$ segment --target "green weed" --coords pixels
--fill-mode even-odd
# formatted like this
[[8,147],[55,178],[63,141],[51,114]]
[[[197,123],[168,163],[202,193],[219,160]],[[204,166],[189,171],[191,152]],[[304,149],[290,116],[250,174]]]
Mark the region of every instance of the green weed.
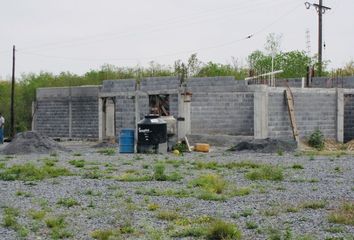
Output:
[[261,168],[251,170],[250,172],[246,173],[245,177],[250,180],[265,180],[278,181],[282,181],[284,177],[282,168],[276,166],[270,165],[264,165],[260,167]]

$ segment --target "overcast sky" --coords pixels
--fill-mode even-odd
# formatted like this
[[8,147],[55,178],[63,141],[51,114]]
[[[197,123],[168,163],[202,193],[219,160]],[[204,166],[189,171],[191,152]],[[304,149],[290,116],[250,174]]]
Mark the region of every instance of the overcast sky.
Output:
[[[307,10],[304,4],[305,0],[125,0],[0,0],[0,77],[9,78],[11,71],[12,45],[15,44],[17,49],[17,77],[24,73],[46,71],[57,73],[65,71],[81,74],[92,69],[97,69],[105,63],[121,66],[147,66],[151,60],[165,65],[172,65],[176,59],[186,60],[192,53],[197,53],[199,59],[204,62],[210,61],[222,63],[229,63],[233,57],[239,59],[240,63],[246,64],[246,57],[254,50],[263,50],[267,35],[271,33],[282,34],[281,51],[306,50],[306,29],[310,30],[311,54],[317,53],[317,11],[313,8]],[[342,66],[354,58],[354,0],[324,0],[325,5],[332,6],[332,10],[325,13],[323,36],[326,46],[324,50],[324,59],[331,60],[330,68]],[[245,38],[253,33],[250,39]]]

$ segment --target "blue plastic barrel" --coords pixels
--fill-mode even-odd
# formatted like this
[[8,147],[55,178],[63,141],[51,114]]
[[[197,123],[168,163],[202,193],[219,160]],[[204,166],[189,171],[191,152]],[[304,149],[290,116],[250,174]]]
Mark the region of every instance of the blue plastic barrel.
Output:
[[119,152],[122,153],[134,153],[134,136],[135,134],[134,129],[126,128],[122,128],[124,129],[121,129],[119,137]]

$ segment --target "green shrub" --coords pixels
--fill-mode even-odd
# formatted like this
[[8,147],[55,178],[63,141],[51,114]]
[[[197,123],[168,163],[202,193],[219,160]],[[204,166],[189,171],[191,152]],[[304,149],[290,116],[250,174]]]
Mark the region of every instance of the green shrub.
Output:
[[325,145],[325,141],[324,136],[320,130],[318,129],[316,129],[310,136],[308,143],[311,147],[318,149],[316,150],[321,150],[323,149]]
[[158,181],[166,181],[167,179],[167,177],[164,172],[165,172],[165,168],[164,164],[160,163],[159,163],[154,166],[154,174],[153,178]]
[[206,239],[211,240],[234,240],[241,239],[241,231],[233,224],[225,222],[221,220],[218,220],[210,224],[208,234],[207,232]]

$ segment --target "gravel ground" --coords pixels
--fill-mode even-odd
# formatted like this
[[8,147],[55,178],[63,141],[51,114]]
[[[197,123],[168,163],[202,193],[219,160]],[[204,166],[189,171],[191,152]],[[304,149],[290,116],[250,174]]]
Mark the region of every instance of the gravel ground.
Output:
[[[68,168],[74,175],[62,176],[35,181],[0,181],[0,238],[5,240],[10,239],[51,239],[59,238],[46,223],[47,219],[62,216],[66,224],[61,225],[62,238],[77,239],[92,239],[92,232],[96,230],[113,229],[126,229],[121,231],[121,239],[182,239],[173,235],[190,226],[205,223],[196,219],[217,218],[236,225],[242,232],[242,239],[354,239],[354,226],[330,223],[327,216],[340,207],[343,202],[354,202],[354,157],[349,154],[338,156],[311,156],[296,153],[270,154],[243,152],[228,152],[223,149],[214,149],[209,153],[187,153],[182,156],[176,156],[172,154],[158,155],[114,154],[110,156],[98,153],[99,149],[91,147],[96,143],[74,142],[60,143],[71,149],[69,153],[62,152],[55,155],[43,155],[36,154],[12,156],[0,156],[0,173],[16,164],[32,163],[41,167],[46,162],[52,162],[55,166]],[[251,192],[246,196],[228,196],[222,201],[203,200],[199,198],[198,187],[191,186],[191,181],[199,176],[210,173],[223,177],[229,186],[245,187]],[[228,163],[239,163],[246,160],[256,163],[276,165],[282,169],[285,178],[279,181],[263,180],[252,181],[244,176],[253,169],[240,167],[228,168],[224,165]],[[167,176],[176,171],[182,178],[176,181],[159,181],[148,179],[144,181],[122,181],[131,172],[136,177],[153,176],[156,162],[163,162]],[[8,206],[19,210],[16,226],[5,226],[5,211]],[[165,210],[178,213],[177,219],[169,220],[158,218],[159,213]],[[28,212],[41,210],[46,213],[43,218],[34,219]],[[75,200],[74,206],[66,206],[58,203],[61,199],[70,199]],[[76,167],[68,162],[73,159],[84,160],[84,167]],[[172,191],[183,190],[189,194],[182,197],[171,196]],[[215,163],[208,167],[200,163]],[[27,229],[25,235],[18,229]],[[92,177],[86,173],[96,172]],[[151,208],[153,202],[157,209]],[[195,239],[191,236],[183,239]]]

